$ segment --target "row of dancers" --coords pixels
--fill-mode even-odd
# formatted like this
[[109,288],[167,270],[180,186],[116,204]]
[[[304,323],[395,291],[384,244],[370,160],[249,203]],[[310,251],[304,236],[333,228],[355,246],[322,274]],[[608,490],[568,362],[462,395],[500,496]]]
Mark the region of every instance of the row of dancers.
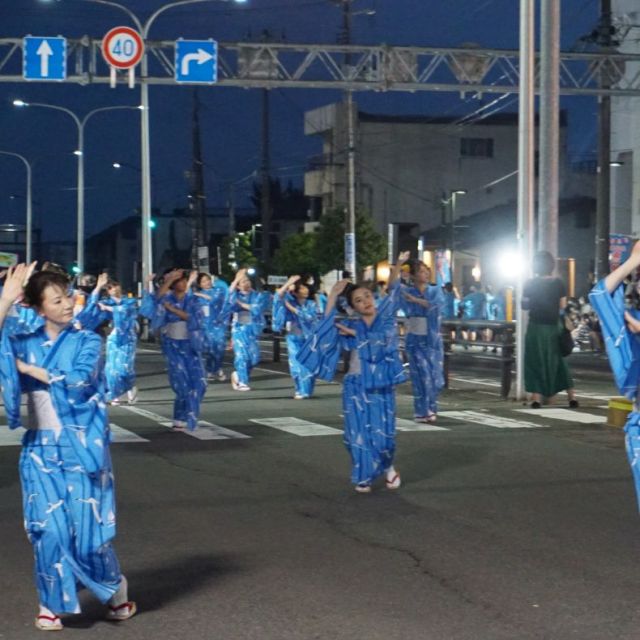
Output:
[[[39,609],[34,623],[39,630],[52,631],[63,629],[61,615],[79,613],[78,589],[86,588],[107,605],[107,619],[124,622],[137,612],[112,543],[117,528],[107,406],[128,392],[130,401],[135,400],[135,326],[138,314],[144,315],[159,334],[175,399],[174,426],[195,430],[208,376],[221,381],[227,321],[231,323],[234,364],[231,383],[238,392],[249,388],[251,368],[259,361],[258,338],[264,327],[264,311],[271,305],[273,329],[286,331],[290,366],[297,399],[312,396],[316,379],[332,380],[342,350],[350,351],[349,366],[343,380],[344,441],[351,458],[351,481],[358,493],[369,493],[379,477],[391,491],[399,488],[402,480],[395,466],[395,387],[408,377],[399,355],[396,315],[401,307],[408,318],[406,344],[414,390],[416,421],[435,421],[438,395],[442,387],[442,341],[438,330],[442,292],[430,283],[430,269],[422,263],[413,264],[413,285],[401,285],[397,275],[410,256],[403,252],[391,272],[388,295],[377,302],[368,287],[341,280],[331,289],[323,315],[319,315],[308,286],[294,275],[271,298],[254,290],[245,270],[240,270],[228,288],[214,285],[210,276],[178,270],[168,272],[152,293],[146,294],[141,304],[124,296],[118,283],[102,275],[84,307],[74,315],[76,297],[66,275],[52,268],[35,271],[35,265],[18,265],[8,271],[0,297],[0,384],[10,428],[26,427],[19,464],[26,531],[34,550]],[[98,329],[107,320],[113,327],[106,340],[106,359]],[[23,426],[20,410],[22,394],[26,394],[28,419]],[[337,307],[344,303],[350,314],[337,316]]]

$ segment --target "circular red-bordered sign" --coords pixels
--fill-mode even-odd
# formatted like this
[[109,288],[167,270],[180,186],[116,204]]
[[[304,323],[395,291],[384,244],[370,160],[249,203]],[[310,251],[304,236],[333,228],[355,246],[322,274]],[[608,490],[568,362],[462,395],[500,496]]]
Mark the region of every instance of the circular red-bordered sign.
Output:
[[102,40],[102,53],[105,60],[110,66],[122,69],[127,69],[136,66],[140,61],[144,53],[144,43],[139,33],[130,27],[124,26],[120,26],[109,30]]

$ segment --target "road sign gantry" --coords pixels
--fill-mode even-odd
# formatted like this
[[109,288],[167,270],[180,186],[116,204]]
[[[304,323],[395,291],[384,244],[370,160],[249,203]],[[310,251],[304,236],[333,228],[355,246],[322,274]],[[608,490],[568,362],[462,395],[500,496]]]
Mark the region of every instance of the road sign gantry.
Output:
[[[519,55],[517,51],[484,49],[300,44],[234,42],[217,44],[217,85],[243,87],[349,89],[353,91],[426,91],[484,93],[518,93],[519,71]],[[640,96],[640,55],[613,53],[564,53],[560,54],[560,92],[564,95],[601,95]],[[110,82],[109,69],[100,56],[101,42],[86,36],[80,39],[68,39],[67,69],[72,70],[63,81],[83,84]],[[152,85],[175,85],[175,41],[146,41],[149,75],[140,81]],[[22,82],[25,78],[16,70],[21,67],[23,42],[20,38],[0,38],[0,82]],[[625,74],[626,69],[636,69],[633,73]],[[345,57],[351,61],[349,65],[344,64]]]

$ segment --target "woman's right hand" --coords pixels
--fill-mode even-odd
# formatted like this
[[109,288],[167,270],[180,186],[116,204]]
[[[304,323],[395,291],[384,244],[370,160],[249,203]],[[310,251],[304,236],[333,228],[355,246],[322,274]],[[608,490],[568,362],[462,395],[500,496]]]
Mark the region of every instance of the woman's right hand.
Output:
[[336,297],[343,293],[346,287],[351,281],[348,279],[343,279],[336,282],[333,286],[329,294]]
[[8,301],[12,304],[20,298],[23,292],[23,288],[35,268],[36,262],[30,264],[20,263],[8,269],[4,284],[0,298],[3,300]]

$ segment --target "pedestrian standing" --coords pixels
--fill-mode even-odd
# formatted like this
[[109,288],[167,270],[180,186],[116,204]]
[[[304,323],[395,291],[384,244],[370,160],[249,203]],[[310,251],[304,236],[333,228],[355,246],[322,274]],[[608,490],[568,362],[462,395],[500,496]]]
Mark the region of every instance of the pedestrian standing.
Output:
[[406,328],[405,350],[408,355],[414,402],[414,418],[416,422],[435,423],[437,415],[437,399],[444,386],[444,376],[443,371],[444,353],[442,337],[440,331],[441,315],[444,299],[441,287],[431,284],[431,270],[425,263],[416,260],[411,266],[412,286],[402,288],[403,306],[406,318],[405,324]]
[[[113,478],[109,450],[110,435],[104,395],[100,338],[93,332],[72,327],[74,299],[67,278],[61,274],[43,271],[30,277],[24,290],[24,299],[44,320],[44,324],[32,333],[16,333],[11,337],[2,329],[2,356],[0,360],[0,379],[10,428],[21,427],[20,406],[22,393],[27,397],[28,425],[24,435],[20,466],[25,528],[34,550],[36,583],[40,608],[34,624],[39,630],[54,631],[63,629],[60,614],[80,613],[78,590],[85,587],[108,605],[107,619],[124,621],[136,613],[136,604],[128,599],[127,579],[121,573],[117,557],[111,543],[116,530]],[[0,329],[10,306],[23,294],[23,283],[28,276],[29,268],[19,264],[10,271],[0,299]]]
[[273,300],[272,330],[277,331],[286,330],[287,349],[290,373],[293,379],[295,388],[294,399],[308,399],[313,395],[315,380],[314,374],[301,364],[298,359],[298,353],[307,338],[313,331],[318,319],[317,305],[310,298],[310,290],[298,274],[289,278],[286,283],[277,290]]
[[[400,285],[398,278],[401,268],[410,255],[406,252],[400,255],[389,276],[388,295],[376,306],[372,291],[364,285],[353,285],[346,279],[336,282],[329,295],[324,320],[318,325],[313,336],[306,341],[300,353],[300,359],[304,366],[318,373],[318,377],[329,381],[333,378],[342,348],[350,351],[349,369],[343,380],[344,443],[350,455],[352,464],[351,480],[357,493],[370,493],[375,479],[384,475],[387,489],[398,489],[401,484],[400,475],[394,467],[396,406],[394,387],[407,379],[399,356],[396,315],[400,305]],[[356,316],[337,321],[335,308],[338,297],[344,294]]]
[[592,307],[599,317],[604,343],[617,386],[622,394],[634,401],[633,409],[628,416],[625,428],[626,450],[634,481],[638,503],[640,508],[640,407],[638,403],[640,384],[640,343],[638,339],[640,332],[640,312],[637,308],[625,306],[624,282],[627,277],[636,273],[640,265],[640,241],[635,243],[630,256],[623,264],[594,286],[589,296]]
[[531,394],[531,407],[540,408],[543,403],[549,403],[558,392],[566,390],[571,408],[578,407],[573,381],[567,364],[560,351],[560,333],[564,319],[564,311],[567,303],[564,282],[552,275],[555,268],[555,259],[548,251],[540,251],[534,257],[533,264],[534,278],[527,281],[524,286],[522,308],[529,311],[529,319],[525,340],[524,368],[525,378],[525,390]]

